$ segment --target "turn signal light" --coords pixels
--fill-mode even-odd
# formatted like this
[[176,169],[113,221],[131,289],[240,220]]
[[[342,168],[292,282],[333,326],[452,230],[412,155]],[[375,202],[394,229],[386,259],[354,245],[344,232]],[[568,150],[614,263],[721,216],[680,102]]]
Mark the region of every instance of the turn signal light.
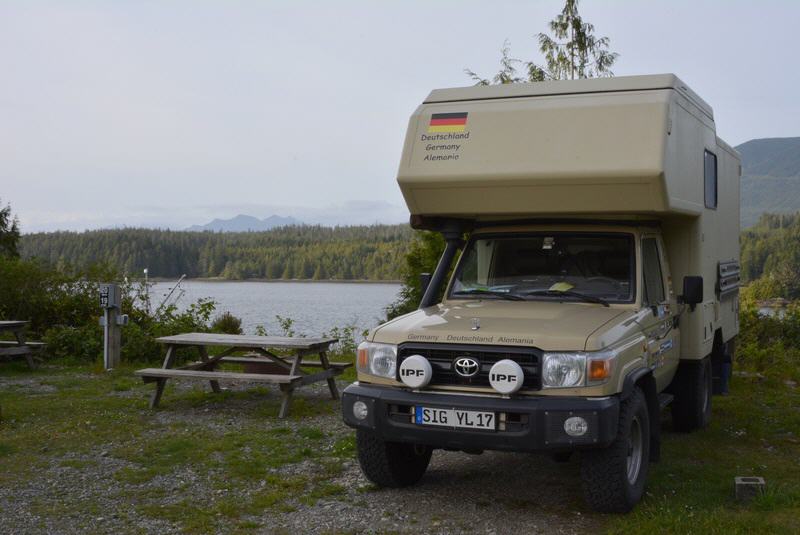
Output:
[[368,349],[364,348],[358,348],[358,359],[357,364],[359,369],[365,370],[368,366]]
[[604,360],[591,360],[589,363],[589,370],[588,377],[589,381],[600,381],[609,378],[611,374],[611,364],[609,360],[602,359]]

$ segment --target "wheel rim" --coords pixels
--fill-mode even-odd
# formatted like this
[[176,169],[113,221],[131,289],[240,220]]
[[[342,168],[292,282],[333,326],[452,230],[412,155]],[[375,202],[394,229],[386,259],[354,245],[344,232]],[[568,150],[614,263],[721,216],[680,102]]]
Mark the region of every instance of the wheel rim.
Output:
[[704,372],[702,384],[703,384],[702,393],[702,412],[705,413],[708,409],[709,401],[709,397],[710,388],[709,390],[708,372],[707,367],[704,366],[703,371]]
[[630,484],[635,484],[638,478],[641,467],[643,448],[643,440],[640,421],[635,415],[631,422],[631,427],[628,442],[627,467],[627,477]]

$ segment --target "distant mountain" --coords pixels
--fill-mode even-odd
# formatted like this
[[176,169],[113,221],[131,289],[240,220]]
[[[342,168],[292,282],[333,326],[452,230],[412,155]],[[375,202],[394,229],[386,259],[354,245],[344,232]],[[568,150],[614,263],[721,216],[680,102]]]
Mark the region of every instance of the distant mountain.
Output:
[[743,174],[755,176],[794,177],[800,177],[800,136],[790,138],[768,138],[751,140],[736,147],[742,156]]
[[216,219],[204,225],[193,225],[185,230],[190,231],[238,232],[260,231],[264,231],[279,227],[295,225],[300,225],[303,223],[291,217],[284,217],[273,215],[263,219],[259,219],[248,215],[241,214],[229,219]]
[[800,136],[791,138],[768,138],[751,140],[736,147],[742,157],[741,212],[741,226],[746,227],[754,225],[762,213],[791,213],[800,211]]

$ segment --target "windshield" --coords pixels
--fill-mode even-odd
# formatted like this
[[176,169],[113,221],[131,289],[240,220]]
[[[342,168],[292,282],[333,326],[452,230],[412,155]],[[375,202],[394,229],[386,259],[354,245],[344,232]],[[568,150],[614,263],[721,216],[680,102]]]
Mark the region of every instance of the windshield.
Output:
[[513,235],[487,235],[470,240],[463,253],[450,292],[450,298],[467,298],[471,295],[494,299],[509,298],[574,300],[600,303],[633,302],[634,243],[632,235],[619,233],[562,233],[537,233]]

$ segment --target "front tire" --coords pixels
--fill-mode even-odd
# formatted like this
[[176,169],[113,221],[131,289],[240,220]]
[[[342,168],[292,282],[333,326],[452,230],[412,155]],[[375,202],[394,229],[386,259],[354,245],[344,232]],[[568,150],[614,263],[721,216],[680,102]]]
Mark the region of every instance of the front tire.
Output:
[[707,427],[711,419],[713,386],[711,359],[707,358],[697,361],[682,361],[676,373],[671,390],[674,396],[671,407],[673,426],[675,430],[682,432],[690,432]]
[[644,394],[640,388],[636,387],[630,396],[621,403],[617,436],[610,446],[603,449],[583,451],[581,462],[581,474],[585,499],[595,511],[607,513],[627,513],[640,501],[644,491],[649,467],[650,451],[650,429],[649,412]]
[[373,433],[358,429],[356,433],[356,443],[359,463],[364,474],[371,482],[380,487],[400,488],[412,485],[419,481],[427,469],[433,450],[427,446],[412,444],[388,442],[381,439]]

